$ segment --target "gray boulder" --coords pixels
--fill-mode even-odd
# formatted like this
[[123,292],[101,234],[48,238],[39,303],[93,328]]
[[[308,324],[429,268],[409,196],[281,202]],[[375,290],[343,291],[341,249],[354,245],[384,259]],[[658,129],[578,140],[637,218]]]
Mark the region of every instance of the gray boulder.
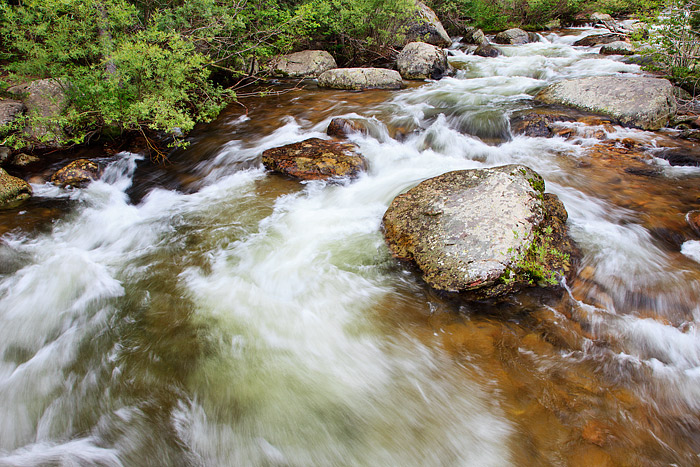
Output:
[[605,44],[601,47],[600,54],[605,55],[634,55],[634,49],[631,43],[621,41],[617,41],[607,44]]
[[566,233],[566,212],[558,199],[552,195],[544,195],[544,182],[540,176],[529,168],[519,165],[509,165],[500,167],[449,172],[421,183],[393,200],[383,218],[383,225],[386,242],[395,257],[416,263],[425,281],[436,290],[462,293],[471,298],[489,298],[508,293],[529,285],[555,285],[558,276],[570,269],[571,256],[576,250]]
[[462,40],[463,44],[478,45],[485,43],[489,43],[485,35],[482,30],[474,27],[467,27],[463,36]]
[[53,79],[43,79],[11,87],[7,91],[20,97],[26,106],[28,115],[39,119],[27,130],[29,136],[49,146],[57,146],[64,135],[62,128],[49,120],[59,117],[67,106],[68,102],[65,91],[67,84],[61,80]]
[[597,34],[589,35],[583,38],[578,40],[573,43],[574,46],[586,46],[591,47],[599,45],[608,44],[613,42],[622,41],[626,42],[628,39],[627,35],[618,33],[607,33],[605,34]]
[[566,80],[552,85],[539,92],[535,97],[536,100],[549,104],[563,105],[612,117],[624,125],[650,130],[657,130],[667,125],[676,109],[676,103],[671,83],[667,80],[640,76],[603,76]]
[[590,15],[590,20],[592,24],[595,24],[614,21],[614,20],[611,15],[598,12],[595,12]]
[[8,124],[14,121],[26,108],[23,102],[17,100],[7,99],[0,99],[0,126]]
[[496,43],[501,44],[516,45],[520,45],[525,44],[530,42],[530,38],[527,32],[521,29],[517,28],[513,28],[501,32],[496,35],[493,40]]
[[336,68],[325,72],[320,75],[318,79],[318,84],[320,87],[351,90],[382,89],[400,89],[404,86],[403,81],[398,71],[378,68]]
[[12,207],[31,197],[32,193],[31,186],[25,181],[19,178],[10,175],[4,170],[0,168],[0,207]]
[[440,79],[449,72],[449,65],[444,50],[435,46],[421,42],[412,42],[405,46],[403,50],[398,55],[396,64],[399,72],[402,78],[414,80],[429,79]]
[[439,19],[432,9],[420,1],[416,1],[416,16],[409,21],[406,25],[406,37],[405,44],[412,42],[420,41],[441,47],[449,47],[452,43],[451,39],[444,28]]
[[336,61],[327,51],[319,50],[305,50],[280,57],[271,63],[270,69],[273,75],[284,77],[295,78],[316,77],[326,71],[337,67]]

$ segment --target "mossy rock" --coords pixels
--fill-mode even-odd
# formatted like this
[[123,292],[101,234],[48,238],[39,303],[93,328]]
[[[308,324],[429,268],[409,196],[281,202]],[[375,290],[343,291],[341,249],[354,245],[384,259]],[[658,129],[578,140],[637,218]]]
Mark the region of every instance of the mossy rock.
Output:
[[100,170],[99,166],[96,162],[84,159],[78,159],[59,170],[51,177],[51,182],[62,187],[82,187],[99,178]]
[[0,168],[0,208],[4,208],[13,207],[22,202],[30,198],[32,194],[32,188],[27,182],[17,177],[11,176],[4,170]]

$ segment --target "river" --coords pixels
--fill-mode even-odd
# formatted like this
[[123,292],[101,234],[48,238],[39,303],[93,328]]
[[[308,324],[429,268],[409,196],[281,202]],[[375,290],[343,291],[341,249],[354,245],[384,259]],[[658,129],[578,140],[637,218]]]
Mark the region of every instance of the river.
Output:
[[[241,99],[208,125],[195,130],[188,149],[171,154],[169,163],[156,167],[141,155],[127,152],[102,157],[105,175],[82,190],[63,190],[46,183],[34,184],[34,202],[3,214],[8,224],[0,243],[0,466],[483,466],[700,465],[700,245],[683,216],[700,205],[700,168],[673,166],[658,156],[669,148],[698,151],[670,131],[648,132],[602,123],[569,123],[567,136],[540,138],[512,135],[508,116],[535,106],[532,96],[545,85],[565,78],[640,72],[640,67],[597,54],[597,48],[571,46],[588,28],[543,34],[539,43],[503,47],[504,56],[487,59],[452,50],[457,75],[434,82],[414,82],[402,91],[351,92],[322,90],[307,82],[303,90]],[[557,194],[568,208],[571,233],[584,253],[579,274],[562,296],[529,292],[492,304],[472,304],[434,294],[410,268],[393,260],[381,235],[381,217],[393,198],[422,180],[452,170],[509,164],[526,164],[544,176],[547,191]],[[350,136],[370,163],[370,171],[352,183],[298,182],[264,172],[259,160],[262,150],[324,135],[331,117],[362,118],[369,133]],[[614,157],[600,149],[601,140],[621,141],[634,140],[637,150]]]

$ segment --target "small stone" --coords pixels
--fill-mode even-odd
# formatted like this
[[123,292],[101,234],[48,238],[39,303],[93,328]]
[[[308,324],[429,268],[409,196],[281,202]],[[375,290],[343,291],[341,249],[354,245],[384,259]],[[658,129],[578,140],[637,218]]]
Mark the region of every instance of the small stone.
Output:
[[40,158],[36,156],[23,153],[18,153],[12,160],[11,164],[17,167],[24,167],[36,162],[40,161]]
[[365,133],[368,131],[359,122],[341,117],[336,117],[331,120],[326,132],[330,136],[341,138],[345,138],[352,133]]
[[696,234],[700,235],[700,210],[694,210],[686,213],[686,220],[688,224],[693,230]]
[[62,187],[81,187],[98,178],[99,176],[99,166],[96,162],[84,159],[78,159],[59,170],[51,177],[51,182]]

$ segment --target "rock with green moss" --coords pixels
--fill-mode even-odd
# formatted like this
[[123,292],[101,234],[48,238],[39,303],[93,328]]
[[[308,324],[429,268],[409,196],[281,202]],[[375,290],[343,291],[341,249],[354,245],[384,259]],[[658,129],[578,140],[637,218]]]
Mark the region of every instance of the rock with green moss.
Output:
[[441,291],[462,293],[466,298],[479,299],[492,298],[534,285],[552,286],[557,284],[559,278],[571,271],[571,259],[576,250],[566,232],[566,211],[555,196],[544,193],[544,180],[527,166],[508,165],[500,167],[454,171],[427,180],[395,198],[384,215],[383,226],[386,242],[395,257],[415,263],[430,286]]
[[30,198],[32,194],[31,186],[25,181],[17,177],[11,176],[4,170],[0,168],[0,208],[12,207]]

